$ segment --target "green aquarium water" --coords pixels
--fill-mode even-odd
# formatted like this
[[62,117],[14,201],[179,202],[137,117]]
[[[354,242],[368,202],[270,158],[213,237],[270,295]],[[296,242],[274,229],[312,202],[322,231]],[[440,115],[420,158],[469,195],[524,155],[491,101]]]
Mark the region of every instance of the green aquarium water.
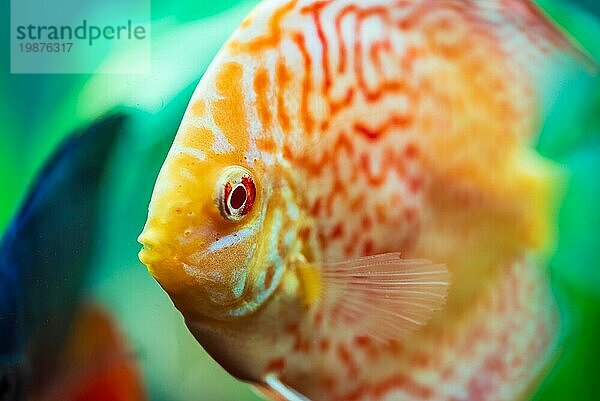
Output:
[[[127,116],[114,149],[106,162],[98,199],[99,220],[94,229],[89,271],[82,286],[82,298],[96,302],[109,313],[126,340],[132,357],[139,368],[147,398],[156,401],[202,400],[261,400],[248,385],[234,379],[207,355],[188,331],[169,298],[136,257],[140,247],[137,238],[146,220],[148,204],[156,178],[196,84],[220,47],[258,1],[151,0],[150,9],[149,69],[142,73],[47,73],[25,74],[11,73],[9,37],[13,34],[9,1],[3,1],[0,16],[0,61],[2,69],[0,76],[0,233],[5,231],[25,200],[29,189],[47,160],[70,133],[83,129],[103,117],[117,113]],[[542,126],[536,147],[539,153],[563,166],[567,178],[566,191],[558,216],[558,242],[548,267],[553,289],[561,310],[562,327],[560,353],[532,398],[537,401],[600,400],[600,76],[583,71],[564,83]],[[593,0],[538,0],[538,4],[578,43],[584,54],[592,60],[600,61],[600,2]],[[99,60],[108,65],[134,65],[141,62],[134,52],[126,53],[100,49]],[[63,9],[77,22],[82,15],[99,16],[109,12],[105,2],[87,2],[86,15],[77,7]]]

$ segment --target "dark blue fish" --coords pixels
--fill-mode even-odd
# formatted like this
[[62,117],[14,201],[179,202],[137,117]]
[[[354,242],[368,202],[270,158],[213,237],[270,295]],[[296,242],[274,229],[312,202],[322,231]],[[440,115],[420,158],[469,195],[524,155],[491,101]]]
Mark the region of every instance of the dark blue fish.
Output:
[[125,117],[118,115],[105,118],[83,131],[67,138],[47,162],[32,186],[21,209],[4,235],[0,244],[0,401],[23,399],[31,389],[38,389],[52,381],[57,357],[76,309],[84,280],[91,260],[98,216],[99,192],[106,165],[119,133],[124,129]]

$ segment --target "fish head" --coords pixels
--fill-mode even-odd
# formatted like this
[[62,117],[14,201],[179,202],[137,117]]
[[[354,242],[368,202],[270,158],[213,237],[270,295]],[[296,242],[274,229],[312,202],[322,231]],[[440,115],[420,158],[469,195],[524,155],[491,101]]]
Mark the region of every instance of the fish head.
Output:
[[212,162],[199,164],[194,169],[188,169],[180,165],[189,159],[189,155],[175,153],[167,162],[159,177],[149,210],[149,218],[139,240],[143,245],[140,255],[141,260],[187,318],[206,317],[221,319],[243,315],[256,309],[269,288],[263,288],[265,278],[263,236],[268,203],[264,198],[265,192],[258,170],[247,165]]
[[[149,207],[148,220],[138,241],[144,246],[139,255],[141,260],[188,320],[210,319],[225,320],[249,314],[258,309],[275,289],[284,269],[284,264],[280,254],[286,254],[282,227],[291,225],[285,222],[291,218],[281,211],[284,195],[290,193],[289,186],[282,184],[281,174],[268,164],[260,154],[252,151],[252,140],[246,120],[241,84],[242,65],[232,63],[213,68],[205,74],[185,114],[173,145],[159,174]],[[210,97],[216,88],[218,98]]]

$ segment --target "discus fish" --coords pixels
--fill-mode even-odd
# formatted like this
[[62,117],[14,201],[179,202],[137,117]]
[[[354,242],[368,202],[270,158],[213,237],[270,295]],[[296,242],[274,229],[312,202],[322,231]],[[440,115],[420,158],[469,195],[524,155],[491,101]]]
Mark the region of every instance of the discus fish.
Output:
[[555,356],[560,327],[557,308],[542,266],[554,246],[555,214],[563,183],[562,170],[530,148],[539,130],[547,91],[562,63],[582,59],[581,54],[531,1],[511,0],[369,0],[265,0],[244,20],[199,82],[157,180],[141,241],[140,259],[171,298],[199,343],[230,373],[263,389],[267,395],[287,399],[340,400],[509,400],[529,395]]

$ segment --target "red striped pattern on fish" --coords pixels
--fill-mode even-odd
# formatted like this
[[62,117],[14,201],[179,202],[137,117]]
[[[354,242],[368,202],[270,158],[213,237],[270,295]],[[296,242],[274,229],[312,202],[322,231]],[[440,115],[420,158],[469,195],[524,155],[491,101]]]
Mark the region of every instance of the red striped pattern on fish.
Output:
[[[266,386],[268,377],[314,400],[482,400],[515,399],[530,393],[554,356],[559,329],[557,311],[542,267],[553,244],[555,211],[561,180],[559,169],[530,149],[542,123],[544,98],[551,92],[551,79],[579,52],[531,1],[513,0],[264,1],[244,21],[207,70],[192,99],[156,185],[142,242],[141,258],[182,312],[191,331],[213,357],[235,376]],[[244,180],[251,181],[256,200],[246,217],[226,214],[235,202],[218,189],[225,181],[232,191]],[[452,274],[446,303],[437,300],[445,291],[445,268]],[[402,263],[393,259],[399,251]]]

